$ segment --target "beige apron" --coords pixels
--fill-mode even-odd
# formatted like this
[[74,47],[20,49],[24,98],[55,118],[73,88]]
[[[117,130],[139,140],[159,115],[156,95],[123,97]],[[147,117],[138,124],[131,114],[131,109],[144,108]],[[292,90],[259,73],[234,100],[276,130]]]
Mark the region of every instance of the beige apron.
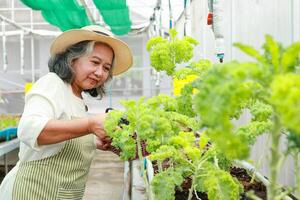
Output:
[[94,141],[94,135],[90,134],[85,136],[77,138],[67,141],[61,150],[57,154],[43,159],[21,163],[15,179],[12,196],[13,200],[52,200],[61,199],[68,200],[66,199],[78,200],[82,199],[84,192],[88,174],[92,160],[93,159],[96,147]]

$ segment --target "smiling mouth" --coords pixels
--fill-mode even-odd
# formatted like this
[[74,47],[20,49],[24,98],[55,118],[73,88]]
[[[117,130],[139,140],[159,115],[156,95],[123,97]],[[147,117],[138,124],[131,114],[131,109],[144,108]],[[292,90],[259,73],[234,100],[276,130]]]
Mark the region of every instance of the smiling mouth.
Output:
[[93,84],[96,84],[94,85],[98,84],[99,81],[91,78],[89,78]]

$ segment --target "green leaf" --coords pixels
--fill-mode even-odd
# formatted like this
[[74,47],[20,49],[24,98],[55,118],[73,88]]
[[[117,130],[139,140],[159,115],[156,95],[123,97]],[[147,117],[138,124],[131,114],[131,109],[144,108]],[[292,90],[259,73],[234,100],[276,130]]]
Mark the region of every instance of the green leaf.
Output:
[[289,46],[285,51],[282,56],[281,63],[282,67],[285,73],[286,72],[290,72],[295,70],[295,66],[297,63],[299,57],[300,49],[300,42],[296,42]]
[[273,66],[275,72],[278,72],[280,59],[280,53],[279,44],[274,40],[272,36],[268,35],[265,36],[266,42],[264,46],[265,50],[268,55],[270,55],[270,62]]
[[255,49],[252,47],[248,45],[246,45],[239,43],[235,43],[234,46],[238,48],[245,53],[250,56],[254,58],[259,61],[259,62],[264,63],[266,62],[265,58]]
[[294,152],[298,154],[300,153],[300,134],[292,133],[294,132],[289,132],[287,137],[288,143],[288,147],[287,151],[290,152]]
[[196,189],[199,191],[206,192],[209,200],[238,200],[240,199],[239,190],[239,186],[231,175],[227,172],[223,170],[217,168],[207,162],[203,167],[203,175],[197,176],[196,183]]
[[300,120],[300,80],[300,74],[295,74],[289,73],[291,74],[287,74],[276,76],[271,84],[271,92],[270,103],[274,106],[277,113],[278,114],[282,124],[287,128],[291,130],[296,133],[300,134],[300,128],[299,124]]
[[151,183],[153,191],[155,196],[155,200],[174,200],[175,198],[175,188],[176,186],[180,186],[184,179],[183,178],[181,175],[181,172],[179,172],[170,167],[166,170],[162,172],[155,175],[152,182]]

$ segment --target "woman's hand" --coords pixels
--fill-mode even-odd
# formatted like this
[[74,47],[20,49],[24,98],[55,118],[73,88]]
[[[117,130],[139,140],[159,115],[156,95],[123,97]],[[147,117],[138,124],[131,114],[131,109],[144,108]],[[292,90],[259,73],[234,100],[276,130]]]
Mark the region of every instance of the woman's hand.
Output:
[[103,113],[105,114],[100,114],[93,116],[89,118],[89,132],[95,134],[99,139],[103,141],[107,137],[106,133],[104,129],[104,122],[107,114]]
[[111,138],[107,137],[103,140],[102,140],[97,137],[96,140],[96,145],[97,149],[105,151],[110,151],[115,154],[119,156],[120,156],[121,152],[122,151],[118,148],[111,145],[112,142]]
[[101,139],[98,137],[96,137],[96,148],[100,150],[104,150],[105,151],[110,150],[111,146],[111,142],[112,142],[110,138],[108,137],[103,138],[105,139]]

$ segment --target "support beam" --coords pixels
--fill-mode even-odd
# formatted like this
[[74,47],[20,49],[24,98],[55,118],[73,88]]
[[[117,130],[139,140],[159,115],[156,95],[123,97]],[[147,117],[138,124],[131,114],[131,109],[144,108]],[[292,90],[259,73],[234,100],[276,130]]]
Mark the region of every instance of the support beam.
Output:
[[2,28],[2,33],[3,33],[2,37],[2,41],[3,57],[3,71],[6,72],[7,70],[8,64],[6,44],[6,36],[5,31],[6,33],[5,26],[5,22],[3,19],[1,24]]
[[94,24],[96,24],[96,22],[92,14],[85,1],[86,0],[79,0],[79,1],[82,5],[83,6],[90,21]]
[[15,27],[24,31],[26,32],[24,33],[28,33],[32,31],[30,30],[29,29],[19,25],[15,22],[11,20],[0,14],[0,19],[5,22]]

